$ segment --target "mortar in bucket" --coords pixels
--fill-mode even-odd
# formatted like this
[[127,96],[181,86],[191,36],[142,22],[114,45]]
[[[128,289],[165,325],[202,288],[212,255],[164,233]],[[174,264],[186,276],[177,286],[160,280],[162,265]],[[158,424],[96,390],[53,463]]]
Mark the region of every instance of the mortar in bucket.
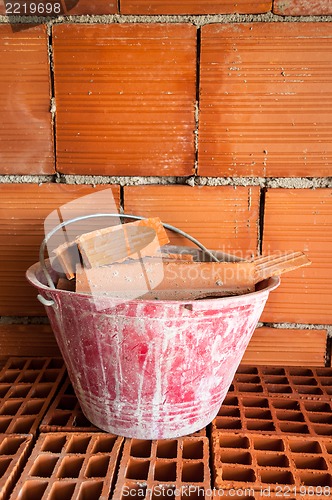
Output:
[[[196,432],[210,423],[217,414],[229,388],[234,375],[256,326],[270,292],[279,285],[279,278],[273,277],[258,284],[254,292],[243,295],[195,300],[153,300],[137,299],[125,301],[101,295],[96,308],[96,298],[86,294],[57,289],[54,284],[60,276],[43,257],[48,234],[40,247],[40,262],[33,265],[28,269],[26,275],[29,282],[39,290],[38,298],[44,305],[58,344],[66,365],[71,382],[84,414],[96,426],[103,430],[122,436],[140,439],[158,439],[171,438]],[[214,254],[193,238],[170,225],[164,224],[165,228],[173,230],[188,237],[213,259],[217,260]],[[142,219],[138,216],[120,215],[127,218]],[[58,225],[52,234],[61,227],[71,221]]]

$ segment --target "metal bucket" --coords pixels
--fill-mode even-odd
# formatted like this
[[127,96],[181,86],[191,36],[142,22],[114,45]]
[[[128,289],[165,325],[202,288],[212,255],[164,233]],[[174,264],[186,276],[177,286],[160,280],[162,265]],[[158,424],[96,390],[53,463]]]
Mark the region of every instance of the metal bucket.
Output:
[[[89,295],[50,288],[41,263],[36,263],[28,269],[26,275],[29,282],[38,289],[43,302],[77,397],[85,416],[96,426],[106,431],[123,436],[144,439],[156,439],[171,438],[196,432],[210,423],[217,414],[258,321],[270,292],[279,285],[279,278],[272,278],[258,284],[256,291],[245,295],[188,301],[161,301],[140,299],[125,301],[108,297],[98,297],[98,303],[96,308],[96,298]],[[46,261],[49,274],[53,281],[57,279],[57,274]]]

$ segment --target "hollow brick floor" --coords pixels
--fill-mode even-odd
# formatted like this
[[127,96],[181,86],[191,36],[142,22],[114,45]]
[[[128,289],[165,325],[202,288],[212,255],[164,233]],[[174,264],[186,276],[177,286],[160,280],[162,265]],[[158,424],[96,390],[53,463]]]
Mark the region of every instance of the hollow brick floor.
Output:
[[140,498],[151,500],[159,498],[176,499],[245,498],[249,500],[267,498],[286,498],[293,500],[316,498],[332,498],[332,369],[312,367],[284,367],[240,365],[224,402],[211,425],[189,436],[155,441],[123,438],[102,432],[88,421],[81,410],[61,358],[25,358],[8,358],[0,372],[0,500],[68,500],[79,500]]

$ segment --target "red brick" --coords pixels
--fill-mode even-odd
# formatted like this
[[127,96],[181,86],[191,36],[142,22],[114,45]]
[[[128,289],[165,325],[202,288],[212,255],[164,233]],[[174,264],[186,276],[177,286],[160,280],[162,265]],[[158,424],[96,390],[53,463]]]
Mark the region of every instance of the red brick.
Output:
[[[332,440],[328,438],[306,438],[294,436],[279,436],[263,435],[252,433],[226,433],[215,431],[212,436],[212,472],[214,476],[214,486],[224,491],[232,489],[248,491],[252,489],[256,491],[255,498],[262,498],[260,494],[262,489],[271,496],[271,492],[276,492],[276,496],[281,492],[309,492],[309,486],[312,492],[317,491],[319,486],[324,491],[324,486],[332,484],[332,472],[330,455]],[[328,487],[325,491],[329,494],[330,489]],[[305,498],[299,496],[291,498]],[[229,497],[235,497],[231,493]]]
[[332,157],[332,147],[329,137],[330,118],[332,107],[330,92],[332,81],[332,40],[330,23],[256,23],[252,24],[207,25],[202,28],[200,99],[199,162],[198,171],[200,175],[219,176],[329,176]]
[[270,252],[278,250],[299,250],[304,252],[312,262],[311,266],[305,267],[284,275],[281,280],[281,286],[270,295],[262,317],[262,321],[273,322],[284,322],[315,323],[322,324],[331,323],[332,319],[331,303],[332,297],[332,275],[331,266],[332,260],[331,243],[332,239],[330,229],[332,222],[332,189],[322,189],[312,190],[298,189],[294,190],[284,189],[277,189],[267,191],[264,222],[263,252]]
[[[212,432],[218,431],[225,433],[239,431],[260,434],[271,434],[285,436],[299,435],[306,439],[312,437],[330,437],[332,430],[332,410],[331,399],[328,394],[331,388],[327,386],[331,381],[331,368],[316,369],[299,367],[288,368],[262,367],[258,370],[253,366],[240,365],[234,379],[234,390],[229,392],[226,396],[216,418],[212,422]],[[326,393],[322,401],[316,393],[316,400],[312,400],[313,389],[319,389],[324,386],[320,384],[325,384]],[[263,392],[252,394],[250,385],[258,384],[257,380],[261,380],[260,385]],[[287,386],[286,381],[289,382],[288,389],[298,389],[298,394],[277,392],[280,388],[284,391],[283,386]],[[307,391],[308,387],[312,389],[311,393]]]
[[120,5],[120,10],[122,14],[146,14],[150,15],[159,14],[211,14],[242,13],[263,13],[271,10],[272,6],[272,0],[259,1],[241,0],[211,0],[202,2],[198,0],[180,0],[175,2],[168,0],[121,0]]
[[64,361],[60,358],[13,357],[9,359],[3,368],[0,372],[0,432],[8,434],[22,433],[29,434],[27,433],[36,434],[39,424],[59,387],[65,373]]
[[40,435],[25,467],[10,498],[12,500],[19,498],[41,498],[50,499],[60,498],[64,499],[75,498],[102,499],[111,498],[111,491],[116,472],[118,459],[123,440],[123,438],[108,434],[94,433],[50,433]]
[[331,397],[332,369],[323,367],[288,367],[266,366],[240,365],[235,375],[232,383],[229,389],[229,395],[237,396],[239,395],[268,397],[273,398],[283,398],[295,400],[314,401],[318,402],[320,401],[327,402],[331,401]]
[[[117,13],[117,0],[107,0],[107,3],[103,0],[95,0],[92,2],[89,0],[54,0],[50,2],[47,0],[40,0],[34,4],[31,2],[27,2],[24,0],[17,0],[14,2],[8,2],[5,0],[0,0],[0,15],[6,15],[6,2],[12,6],[7,9],[7,13],[11,15],[14,11],[18,15],[31,15],[44,17],[48,16],[56,18],[60,15],[93,15],[112,14]],[[17,6],[19,3],[19,9]]]
[[256,365],[295,366],[325,366],[325,357],[327,338],[327,330],[281,329],[264,327],[256,329],[246,350],[242,359],[243,363]]
[[[37,291],[26,282],[25,273],[29,266],[38,261],[38,255],[39,247],[44,237],[44,220],[52,211],[73,200],[105,189],[105,187],[78,186],[57,184],[44,184],[40,185],[34,184],[1,184],[0,189],[0,236],[3,242],[0,249],[0,315],[23,315],[31,316],[44,314],[44,309],[36,299]],[[103,208],[108,210],[112,205],[107,187],[105,197],[98,201],[98,207],[91,206],[91,213],[100,212]],[[86,203],[84,199],[81,206],[79,200],[77,208],[68,208],[68,218],[73,217],[86,212]],[[113,185],[112,189],[116,205],[119,203],[119,187]],[[89,222],[84,224],[88,231],[90,226]]]
[[330,0],[273,0],[273,12],[279,15],[302,16],[311,15],[309,16],[320,15],[332,15],[332,4]]
[[[199,240],[208,248],[222,250],[226,252],[233,251],[243,258],[256,253],[257,245],[257,229],[259,209],[259,187],[232,187],[228,186],[214,187],[164,186],[135,186],[124,188],[124,199],[125,213],[146,216],[159,216],[162,222],[171,224],[183,230]],[[169,236],[173,244],[187,245],[191,242],[186,239],[170,231]]]
[[52,121],[50,110],[51,104],[47,35],[46,26],[30,27],[24,30],[19,30],[9,25],[1,25],[0,30],[0,102],[1,116],[0,139],[1,145],[0,174],[50,174],[55,172],[54,161]]
[[0,349],[1,355],[9,357],[10,356],[61,356],[60,352],[52,331],[50,325],[38,325],[4,324],[0,326]]
[[196,63],[196,29],[193,25],[141,24],[116,24],[112,25],[60,25],[54,27],[55,92],[57,103],[57,170],[64,173],[126,175],[189,175],[193,172],[195,156],[194,151]]
[[12,435],[0,434],[0,500],[4,500],[8,498],[19,477],[20,474],[32,446],[32,436],[28,435],[18,435],[20,434]]
[[[129,496],[128,492],[133,492],[131,496],[133,499],[135,490],[137,498],[179,498],[174,496],[175,490],[182,492],[182,498],[210,498],[209,440],[205,437],[183,437],[183,438],[156,440],[152,441],[148,440],[126,439],[122,455],[117,482],[113,498],[121,500]],[[151,491],[153,495],[145,496],[145,490]],[[190,485],[192,489],[196,486],[196,491],[189,490]],[[164,495],[160,494],[164,487]]]

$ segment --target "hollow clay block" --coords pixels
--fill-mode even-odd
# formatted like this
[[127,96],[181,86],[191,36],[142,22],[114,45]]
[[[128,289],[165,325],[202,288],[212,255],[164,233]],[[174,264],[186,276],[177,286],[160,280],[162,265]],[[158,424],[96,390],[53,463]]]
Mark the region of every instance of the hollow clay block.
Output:
[[136,258],[156,255],[161,246],[169,242],[166,232],[159,218],[152,218],[139,220],[131,223],[123,224],[91,232],[80,236],[76,240],[83,259],[84,266],[89,268],[106,265],[121,261],[129,257]]

